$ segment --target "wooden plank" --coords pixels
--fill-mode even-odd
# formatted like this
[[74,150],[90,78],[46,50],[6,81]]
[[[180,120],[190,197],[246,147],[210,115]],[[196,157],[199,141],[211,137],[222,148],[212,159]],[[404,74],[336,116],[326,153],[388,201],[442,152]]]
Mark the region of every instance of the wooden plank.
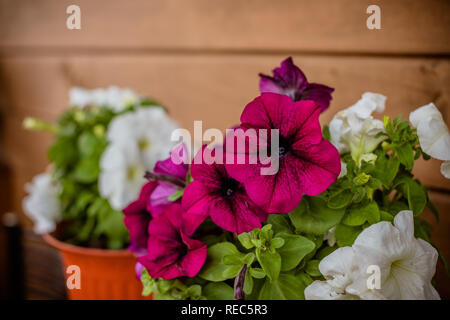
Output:
[[[214,128],[225,129],[237,124],[244,106],[258,94],[258,72],[268,72],[282,60],[285,56],[229,55],[132,55],[84,56],[7,57],[0,60],[0,80],[6,92],[5,99],[1,105],[4,117],[3,126],[4,135],[2,141],[4,156],[10,164],[18,168],[31,168],[38,173],[45,165],[45,151],[51,140],[47,134],[25,132],[21,127],[22,120],[26,115],[38,116],[52,121],[67,106],[67,94],[70,86],[101,87],[113,84],[132,88],[141,93],[152,95],[168,107],[172,116],[184,127],[192,131],[193,120],[203,120],[203,129]],[[301,66],[311,81],[324,83],[336,88],[331,108],[321,116],[322,124],[328,123],[336,111],[353,104],[364,91],[380,92],[388,96],[386,114],[393,116],[403,114],[407,118],[410,111],[433,100],[440,109],[446,120],[450,124],[449,98],[450,80],[450,62],[444,59],[345,57],[300,55],[293,58]],[[450,182],[441,176],[439,169],[440,162],[432,160],[427,162],[420,162],[416,167],[416,173],[425,184],[438,189],[450,189]]]
[[25,298],[32,300],[56,300],[66,299],[66,291],[63,266],[59,252],[54,248],[45,243],[41,236],[35,235],[30,228],[25,228],[23,239],[24,254],[25,276]]
[[[23,47],[64,48],[68,50],[113,48],[118,49],[145,49],[226,50],[230,51],[243,50],[278,52],[342,52],[408,54],[448,54],[450,50],[449,30],[450,20],[450,2],[443,0],[341,0],[337,1],[319,0],[282,0],[278,1],[264,0],[191,0],[187,1],[171,0],[137,0],[124,2],[119,0],[79,0],[75,3],[81,7],[81,30],[67,30],[66,25],[66,8],[74,2],[70,0],[20,0],[0,0],[0,47]],[[381,8],[381,30],[369,30],[366,26],[366,8],[374,3]]]

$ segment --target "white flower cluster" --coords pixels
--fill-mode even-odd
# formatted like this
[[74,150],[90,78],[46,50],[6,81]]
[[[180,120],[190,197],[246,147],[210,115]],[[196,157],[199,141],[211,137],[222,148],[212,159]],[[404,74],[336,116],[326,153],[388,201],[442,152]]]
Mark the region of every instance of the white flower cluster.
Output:
[[156,162],[167,157],[175,143],[171,139],[171,133],[177,128],[177,124],[169,118],[166,112],[161,107],[155,106],[142,107],[135,111],[126,113],[113,119],[108,127],[107,136],[109,143],[101,158],[100,165],[101,171],[99,177],[99,191],[101,195],[109,200],[111,206],[117,210],[121,210],[138,197],[141,187],[145,184],[144,173],[153,169]]
[[22,206],[25,213],[34,223],[34,230],[37,234],[41,234],[54,231],[57,223],[61,218],[61,205],[58,197],[59,189],[53,180],[50,173],[43,173],[34,177],[31,183],[26,184],[25,188],[28,194],[23,200]]
[[[315,281],[305,289],[305,299],[316,300],[369,299],[441,299],[432,285],[431,280],[435,271],[438,254],[435,248],[425,241],[414,237],[414,230],[413,213],[409,211],[401,211],[394,217],[394,225],[385,221],[377,223],[365,229],[357,238],[352,247],[341,247],[323,259],[319,265],[319,269],[326,279],[325,281]],[[373,274],[379,277],[377,286],[377,281],[371,282],[372,270],[377,270],[380,274]]]
[[352,106],[337,113],[332,120],[329,125],[331,140],[340,153],[350,152],[355,162],[360,163],[362,159],[368,161],[375,160],[372,152],[384,138],[375,136],[384,129],[382,121],[373,118],[372,113],[375,112],[379,113],[384,112],[386,97],[380,94],[366,92],[358,102]]
[[139,95],[129,89],[124,89],[113,86],[108,87],[110,88],[101,88],[90,90],[78,87],[72,87],[69,94],[70,98],[70,105],[82,108],[88,105],[110,108],[118,113],[130,105],[134,105],[140,101]]
[[410,121],[417,130],[417,133],[422,150],[435,159],[443,160],[441,167],[441,174],[448,179],[450,179],[450,135],[449,130],[443,119],[442,115],[432,102],[415,110],[414,112],[410,113]]

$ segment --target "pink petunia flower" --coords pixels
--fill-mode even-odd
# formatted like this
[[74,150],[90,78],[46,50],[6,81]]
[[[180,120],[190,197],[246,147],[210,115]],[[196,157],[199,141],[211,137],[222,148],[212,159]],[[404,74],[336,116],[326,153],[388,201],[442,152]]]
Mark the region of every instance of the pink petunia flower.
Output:
[[[202,155],[205,155],[206,146],[202,146],[204,147],[197,153],[191,166],[191,174],[194,180],[186,188],[183,195],[182,202],[185,212],[186,231],[192,232],[209,216],[215,224],[228,231],[237,233],[248,232],[255,228],[261,228],[261,222],[265,221],[267,217],[267,213],[256,205],[248,196],[243,185],[228,174],[223,163],[201,160]],[[216,158],[223,157],[222,147],[211,150],[211,157]]]
[[129,250],[137,254],[141,254],[146,252],[148,237],[148,225],[152,217],[148,205],[148,199],[158,184],[154,182],[147,182],[142,188],[138,199],[127,206],[123,211],[124,215],[124,225],[128,228],[130,237],[130,243]]
[[[263,129],[279,129],[279,168],[276,174],[262,176],[260,168],[270,166],[261,162],[254,164],[247,163],[243,164],[226,164],[227,171],[230,176],[243,184],[250,199],[269,213],[287,213],[291,211],[300,203],[303,193],[312,196],[320,194],[336,180],[340,171],[340,158],[337,149],[328,141],[323,139],[320,124],[318,120],[321,108],[314,101],[302,101],[294,102],[288,96],[271,93],[264,93],[246,106],[241,116],[241,128],[245,131],[251,129],[257,131]],[[270,149],[269,138],[265,143]],[[259,142],[259,147],[265,144]]]
[[148,254],[137,258],[139,263],[144,266],[152,278],[156,278],[171,279],[184,276],[193,277],[198,274],[206,259],[207,251],[206,244],[192,238],[182,230],[183,211],[180,204],[175,203],[170,206],[166,207],[163,214],[155,218],[150,222],[148,231],[150,235],[148,242]]
[[315,83],[309,83],[304,74],[293,62],[292,57],[290,57],[281,62],[281,66],[274,69],[272,77],[260,73],[260,89],[261,93],[268,92],[277,93],[287,95],[293,99],[293,101],[312,100],[316,102],[321,108],[321,113],[328,108],[332,98],[331,94],[334,90],[334,89],[324,85]]

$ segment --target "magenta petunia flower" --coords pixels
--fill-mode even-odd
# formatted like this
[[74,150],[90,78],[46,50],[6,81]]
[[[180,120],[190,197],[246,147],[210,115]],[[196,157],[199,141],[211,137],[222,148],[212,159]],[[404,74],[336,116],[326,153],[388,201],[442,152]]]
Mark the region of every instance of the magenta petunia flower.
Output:
[[182,219],[183,215],[182,208],[180,204],[175,203],[165,208],[163,214],[155,218],[150,222],[149,227],[148,254],[137,258],[139,263],[144,266],[152,278],[156,278],[171,279],[184,276],[193,277],[198,274],[206,259],[207,251],[206,244],[192,238],[182,230]]
[[[250,199],[246,193],[243,185],[228,174],[222,160],[222,164],[218,163],[207,164],[213,161],[208,161],[200,160],[205,150],[206,146],[202,146],[204,147],[197,153],[191,166],[191,174],[194,180],[186,188],[183,195],[182,202],[185,212],[186,231],[192,232],[209,216],[215,224],[228,231],[237,233],[248,232],[254,229],[261,227],[261,222],[265,221],[267,217],[267,213],[260,208]],[[211,156],[215,158],[223,157],[222,147],[211,150]]]
[[157,182],[147,182],[142,188],[138,199],[127,206],[123,211],[124,215],[124,225],[128,228],[130,237],[130,243],[129,250],[138,254],[145,253],[148,239],[148,225],[152,217],[148,205],[148,200],[151,194],[157,186]]
[[277,93],[287,95],[293,99],[293,101],[309,100],[313,100],[321,107],[321,111],[326,110],[329,106],[330,102],[332,98],[331,94],[334,90],[334,89],[324,85],[315,83],[309,83],[304,74],[293,62],[292,57],[290,57],[282,61],[281,66],[274,69],[272,77],[260,73],[260,89],[261,93],[268,92]]
[[153,173],[147,173],[146,177],[157,182],[157,186],[151,194],[149,200],[149,207],[151,210],[153,216],[157,216],[161,215],[165,208],[174,202],[168,200],[168,197],[185,187],[186,177],[189,167],[188,163],[189,157],[186,145],[182,143],[172,149],[170,157],[167,159],[156,163]]
[[[336,180],[340,172],[340,158],[337,149],[328,141],[322,138],[321,128],[319,121],[320,107],[313,101],[303,101],[293,102],[288,96],[271,93],[264,93],[246,106],[241,116],[241,128],[245,131],[252,129],[256,131],[263,129],[278,129],[279,139],[279,167],[277,173],[270,175],[261,175],[261,168],[270,166],[259,161],[256,165],[248,163],[242,164],[226,164],[226,169],[230,176],[243,184],[248,195],[255,203],[270,213],[287,213],[291,211],[300,203],[303,193],[311,196],[320,194]],[[265,145],[269,148],[271,139],[267,139],[263,143],[259,143],[259,147]]]

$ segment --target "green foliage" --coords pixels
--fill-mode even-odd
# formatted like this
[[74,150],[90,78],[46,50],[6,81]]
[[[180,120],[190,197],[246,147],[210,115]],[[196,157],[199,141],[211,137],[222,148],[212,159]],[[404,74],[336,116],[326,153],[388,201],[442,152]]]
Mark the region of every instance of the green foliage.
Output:
[[149,276],[148,271],[144,269],[141,276],[141,281],[143,285],[142,295],[146,296],[153,294],[154,299],[161,300],[194,300],[217,299],[232,299],[233,289],[224,283],[211,283],[202,288],[201,284],[193,283],[194,284],[184,283],[177,279],[166,280],[160,279],[153,279]]
[[259,299],[264,300],[304,300],[304,290],[306,286],[305,282],[299,277],[297,277],[291,274],[282,274],[274,281],[266,280],[262,287],[259,295]]
[[[106,107],[86,107],[82,109],[75,107],[70,109],[63,113],[56,124],[46,131],[53,132],[55,139],[48,151],[48,156],[54,168],[54,178],[61,187],[60,199],[62,204],[64,225],[62,240],[78,245],[114,249],[124,248],[128,242],[128,233],[123,223],[123,214],[111,208],[108,202],[100,196],[97,185],[100,171],[100,158],[107,145],[107,140],[105,136],[106,129],[113,118],[118,115],[133,110],[140,105],[130,106],[122,112],[116,112]],[[44,126],[41,124],[35,127],[39,129]]]
[[315,247],[315,243],[307,238],[302,236],[298,235],[284,233],[280,233],[276,235],[284,240],[284,245],[277,251],[281,257],[281,271],[287,271],[291,270],[296,267],[305,256],[309,253],[313,251]]
[[327,205],[327,201],[320,197],[312,197],[304,196],[299,206],[288,215],[297,232],[301,232],[307,234],[322,235],[340,221],[345,212],[343,208],[337,209],[331,208]]
[[199,277],[209,281],[217,282],[222,281],[236,277],[244,262],[245,255],[239,252],[234,244],[227,242],[220,242],[208,248],[207,258],[205,264],[200,272]]

